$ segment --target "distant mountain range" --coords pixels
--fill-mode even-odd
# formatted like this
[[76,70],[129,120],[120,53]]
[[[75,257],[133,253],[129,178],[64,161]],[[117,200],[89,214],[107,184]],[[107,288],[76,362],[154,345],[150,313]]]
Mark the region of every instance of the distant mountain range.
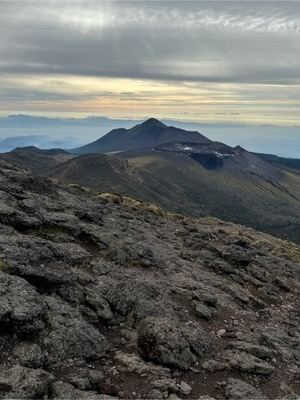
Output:
[[[29,168],[42,175],[54,178],[67,183],[74,183],[89,187],[98,192],[112,192],[144,201],[153,202],[170,211],[196,217],[211,216],[246,225],[282,238],[300,243],[300,226],[299,219],[300,197],[300,176],[297,164],[290,160],[283,163],[284,159],[264,154],[259,155],[251,153],[239,146],[232,147],[222,143],[213,141],[198,133],[168,126],[157,120],[152,118],[130,129],[121,128],[111,131],[101,138],[87,145],[71,150],[73,155],[56,149],[52,155],[32,148],[25,148],[1,155],[3,160],[22,167]],[[114,154],[100,154],[101,151]]]
[[[11,151],[18,146],[36,146],[43,149],[58,147],[65,149],[75,149],[97,140],[112,130],[117,129],[130,129],[143,123],[145,119],[140,120],[124,119],[112,119],[102,116],[90,116],[86,118],[48,118],[19,114],[0,118],[0,153]],[[252,125],[237,123],[209,123],[162,119],[162,123],[168,126],[173,126],[184,130],[200,132],[212,140],[224,142],[233,147],[240,145],[250,151],[259,153],[274,154],[284,157],[295,158],[300,158],[300,126]]]
[[62,155],[66,155],[69,154],[68,152],[64,150],[59,148],[45,149],[45,150],[37,148],[36,146],[29,146],[25,147],[18,147],[11,151],[14,152],[22,153],[24,152],[38,154],[52,156]]
[[109,123],[110,119],[103,117],[89,117],[80,119],[70,118],[51,118],[20,114],[16,115],[10,115],[6,117],[0,117],[0,127],[21,127],[48,126],[75,125],[77,124],[84,125],[99,125],[99,123]]
[[[82,140],[78,140],[78,138],[74,137],[66,137],[56,138],[49,135],[26,135],[22,136],[16,135],[12,135],[4,140],[0,140],[0,153],[8,152],[13,150],[17,147],[34,147],[48,150],[54,148],[67,148],[76,145],[82,144]],[[30,131],[34,128],[28,128]]]
[[65,149],[82,145],[106,133],[114,127],[118,126],[131,127],[135,124],[133,121],[122,120],[118,121],[109,119],[104,117],[91,117],[80,119],[70,118],[66,119],[38,117],[19,114],[21,115],[11,115],[7,117],[0,117],[0,153],[8,152],[19,146],[25,147],[30,146],[36,146],[40,148],[47,149],[54,147],[60,147]]
[[[11,115],[4,117],[0,117],[0,128],[5,127],[22,127],[22,128],[38,126],[38,127],[53,126],[62,126],[60,125],[69,126],[67,125],[73,126],[77,125],[86,126],[101,126],[112,127],[121,126],[125,128],[129,128],[136,124],[142,124],[145,120],[119,119],[113,119],[101,116],[91,116],[84,118],[55,118],[34,116],[23,114],[19,114],[15,115]],[[182,128],[186,127],[187,125],[198,130],[199,126],[206,127],[213,125],[223,127],[225,126],[233,128],[238,124],[225,124],[219,123],[215,124],[192,122],[184,122],[175,120],[163,119],[161,123],[168,124],[175,124]],[[240,123],[239,126],[243,126]]]

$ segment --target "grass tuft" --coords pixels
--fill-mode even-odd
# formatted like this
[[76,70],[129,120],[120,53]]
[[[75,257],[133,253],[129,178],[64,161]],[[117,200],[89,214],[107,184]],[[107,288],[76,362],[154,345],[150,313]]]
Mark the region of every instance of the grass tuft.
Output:
[[83,192],[90,194],[94,196],[98,195],[97,194],[95,191],[88,187],[82,186],[78,184],[69,184],[68,186],[71,188],[77,189]]
[[97,195],[100,197],[106,199],[110,202],[108,203],[116,204],[120,204],[124,202],[123,200],[123,196],[120,195],[115,193],[101,193]]

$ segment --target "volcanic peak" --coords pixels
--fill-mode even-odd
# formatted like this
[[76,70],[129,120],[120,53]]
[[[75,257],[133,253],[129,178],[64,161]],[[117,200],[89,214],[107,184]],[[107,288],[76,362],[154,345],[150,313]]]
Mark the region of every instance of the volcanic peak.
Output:
[[158,120],[152,117],[148,119],[140,125],[141,127],[154,126],[164,128],[168,127],[165,124]]

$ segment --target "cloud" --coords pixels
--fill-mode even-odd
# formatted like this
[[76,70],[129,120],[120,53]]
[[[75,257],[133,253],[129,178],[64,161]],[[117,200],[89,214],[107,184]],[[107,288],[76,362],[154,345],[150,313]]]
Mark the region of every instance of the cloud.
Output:
[[277,115],[286,120],[292,116],[291,123],[297,121],[296,110],[300,102],[299,88],[300,82],[300,2],[254,1],[146,1],[105,1],[75,0],[63,2],[55,0],[0,1],[0,106],[4,109],[19,107],[20,111],[32,109],[71,110],[89,110],[96,113],[99,109],[108,115],[114,109],[122,109],[122,115],[157,112],[182,115],[211,115],[254,120],[265,114]]
[[108,1],[104,2],[76,1],[63,3],[55,1],[46,1],[42,3],[35,1],[23,2],[5,2],[1,4],[2,14],[1,30],[6,38],[0,45],[1,58],[0,69],[1,73],[18,74],[59,74],[102,77],[117,77],[143,79],[184,80],[214,82],[233,82],[295,84],[300,82],[299,20],[300,2],[287,2],[283,4],[276,2],[241,2],[190,2]]

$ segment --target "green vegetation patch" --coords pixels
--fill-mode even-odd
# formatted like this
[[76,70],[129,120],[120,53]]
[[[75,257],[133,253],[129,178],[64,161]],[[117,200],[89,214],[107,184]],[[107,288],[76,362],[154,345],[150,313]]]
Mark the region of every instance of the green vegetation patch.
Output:
[[162,208],[152,203],[144,202],[127,197],[123,197],[123,203],[131,208],[132,208],[137,211],[146,212],[150,212],[156,215],[163,216],[165,216],[165,213]]
[[121,195],[114,193],[99,193],[98,196],[105,199],[109,201],[109,203],[115,204],[119,204],[118,205],[124,202],[123,199],[124,199]]
[[167,212],[166,211],[165,216],[168,218],[172,219],[183,220],[187,219],[188,218],[183,215],[178,213],[173,213]]
[[283,257],[296,262],[300,262],[300,247],[293,243],[294,242],[285,241],[281,240],[282,244],[277,247],[276,246],[272,252],[273,254],[279,257]]
[[10,267],[7,261],[3,260],[0,260],[0,271],[7,273],[9,273],[10,269]]
[[129,207],[135,211],[146,212],[150,212],[154,214],[155,215],[162,216],[166,216],[166,214],[161,207],[160,207],[153,203],[150,203],[137,200],[127,197],[121,195],[116,193],[102,193],[98,195],[99,197],[107,199],[109,203],[121,205],[122,204]]
[[267,252],[278,257],[287,259],[296,262],[300,262],[300,246],[293,242],[286,240],[280,239],[265,233],[261,232],[256,232],[250,228],[243,230],[232,232],[230,235],[231,238],[239,239],[244,238],[249,240],[251,244],[259,248],[261,248]]
[[82,186],[78,184],[69,184],[68,186],[71,188],[77,189],[81,191],[89,194],[95,196],[98,194],[90,188],[88,187]]

